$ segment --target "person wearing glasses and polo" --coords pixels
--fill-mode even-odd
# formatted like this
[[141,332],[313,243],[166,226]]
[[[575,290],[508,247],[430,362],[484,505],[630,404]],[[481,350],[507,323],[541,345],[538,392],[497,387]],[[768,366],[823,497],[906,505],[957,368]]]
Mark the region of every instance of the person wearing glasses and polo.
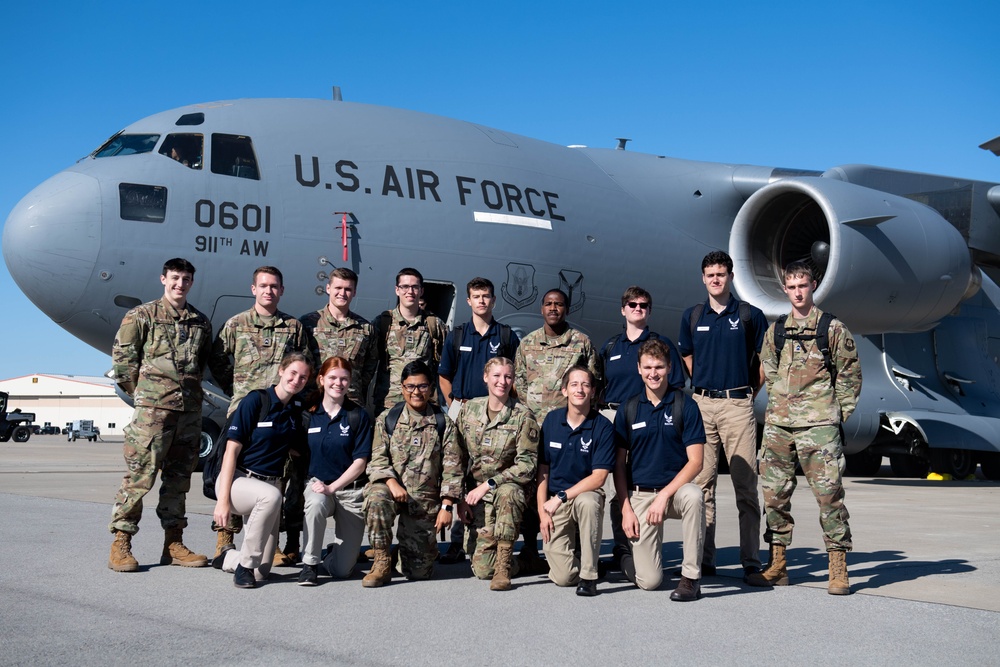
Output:
[[[649,292],[641,287],[633,285],[627,288],[621,297],[621,313],[625,321],[624,330],[604,343],[600,351],[605,377],[605,385],[600,403],[600,413],[614,423],[618,407],[630,398],[644,390],[644,385],[638,370],[638,350],[645,341],[659,339],[665,343],[670,353],[670,370],[667,382],[669,388],[682,388],[686,380],[681,358],[673,342],[666,337],[650,330],[647,323],[652,307],[652,298]],[[610,504],[611,525],[614,541],[612,567],[618,570],[622,557],[629,552],[629,544],[622,527],[622,516],[612,478],[610,474],[604,489]]]
[[370,482],[364,491],[364,511],[374,558],[372,570],[362,580],[363,587],[381,587],[391,579],[390,551],[393,524],[398,516],[399,569],[406,578],[414,580],[430,578],[438,552],[435,534],[451,524],[454,505],[461,499],[463,488],[462,454],[454,422],[428,399],[436,388],[434,372],[422,361],[412,361],[402,369],[400,387],[404,401],[394,406],[376,420],[372,454],[367,471]]

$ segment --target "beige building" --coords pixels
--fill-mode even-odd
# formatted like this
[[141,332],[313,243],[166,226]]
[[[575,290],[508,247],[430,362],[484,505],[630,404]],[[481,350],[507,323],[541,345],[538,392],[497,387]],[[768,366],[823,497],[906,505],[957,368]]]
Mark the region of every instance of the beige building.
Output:
[[47,422],[62,429],[70,422],[78,420],[92,420],[103,436],[111,435],[120,436],[124,427],[130,422],[133,410],[116,394],[113,382],[107,377],[42,374],[34,374],[0,381],[0,390],[9,393],[8,410],[19,408],[22,412],[35,413],[36,419],[35,424],[42,426]]

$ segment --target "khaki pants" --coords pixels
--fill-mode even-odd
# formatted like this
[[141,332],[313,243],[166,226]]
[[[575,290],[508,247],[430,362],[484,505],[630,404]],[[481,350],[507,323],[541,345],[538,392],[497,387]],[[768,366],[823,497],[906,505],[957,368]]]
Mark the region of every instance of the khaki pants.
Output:
[[[597,580],[598,576],[597,564],[601,546],[605,496],[602,488],[592,492],[585,492],[563,504],[553,517],[553,527],[550,541],[543,543],[543,550],[549,565],[549,578],[559,586],[569,586],[577,584],[580,579]],[[575,556],[577,527],[581,539],[579,559]]]
[[[633,491],[629,494],[630,504],[639,522],[639,539],[631,541],[632,553],[622,558],[622,570],[626,577],[644,590],[655,590],[662,583],[662,551],[664,523],[651,526],[646,520],[646,514],[657,493]],[[698,581],[701,576],[701,560],[705,527],[704,499],[701,489],[692,482],[680,487],[668,503],[664,519],[680,519],[682,523],[682,576]]]
[[720,449],[724,452],[730,468],[730,478],[735,491],[739,520],[740,544],[740,561],[743,567],[761,567],[759,558],[761,511],[758,495],[758,480],[756,466],[757,441],[752,399],[712,398],[695,393],[693,397],[701,413],[706,434],[703,468],[694,481],[703,491],[705,502],[706,528],[702,565],[716,566],[715,532],[716,528],[716,490]]
[[241,515],[244,522],[243,541],[239,551],[234,549],[226,552],[222,570],[228,572],[235,572],[237,564],[255,571],[255,579],[259,581],[267,579],[271,569],[279,535],[280,513],[282,502],[281,479],[268,482],[248,477],[237,469],[231,488],[230,499],[233,513]]
[[363,493],[362,488],[342,490],[332,495],[318,494],[310,488],[315,478],[311,478],[306,484],[304,491],[303,554],[303,564],[319,565],[329,516],[334,518],[334,540],[324,562],[326,568],[331,577],[346,578],[353,572],[364,535],[365,517],[362,507]]

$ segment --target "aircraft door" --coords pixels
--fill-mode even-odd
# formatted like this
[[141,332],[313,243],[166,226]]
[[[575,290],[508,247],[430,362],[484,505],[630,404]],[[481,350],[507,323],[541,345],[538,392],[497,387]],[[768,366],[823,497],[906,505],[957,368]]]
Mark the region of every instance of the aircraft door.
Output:
[[424,298],[427,312],[435,315],[444,321],[449,329],[453,328],[456,304],[456,289],[453,283],[429,280],[424,280]]

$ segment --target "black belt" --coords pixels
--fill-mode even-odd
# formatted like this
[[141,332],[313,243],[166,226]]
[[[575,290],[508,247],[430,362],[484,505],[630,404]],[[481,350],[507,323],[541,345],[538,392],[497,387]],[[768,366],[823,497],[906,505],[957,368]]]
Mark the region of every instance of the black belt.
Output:
[[650,493],[656,494],[663,489],[664,487],[657,488],[637,486],[638,485],[630,487],[630,489],[635,492]]
[[248,477],[251,478],[266,482],[273,482],[281,479],[281,475],[275,476],[267,476],[259,474],[249,470],[239,469],[238,470]]
[[715,399],[727,398],[734,399],[746,399],[749,395],[749,389],[745,387],[735,389],[721,390],[712,390],[699,387],[695,387],[693,391],[697,394],[709,397]]

